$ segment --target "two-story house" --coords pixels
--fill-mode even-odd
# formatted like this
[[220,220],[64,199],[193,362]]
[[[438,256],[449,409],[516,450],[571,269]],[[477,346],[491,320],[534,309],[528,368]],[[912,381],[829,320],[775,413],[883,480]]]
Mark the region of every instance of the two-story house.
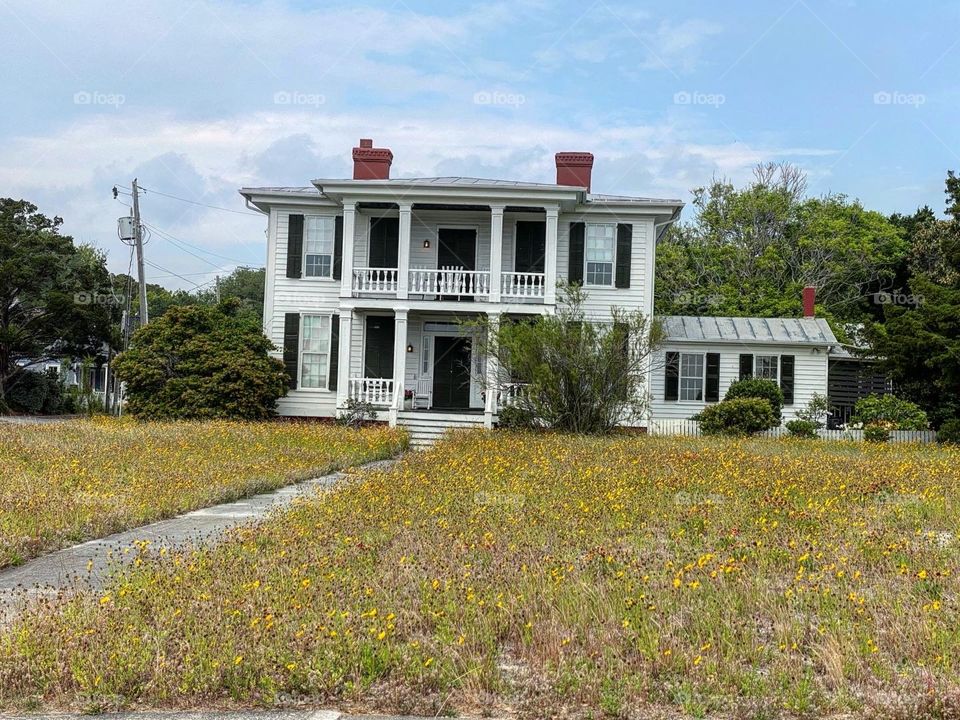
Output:
[[247,204],[269,217],[263,328],[279,349],[292,379],[288,395],[279,402],[281,415],[334,417],[351,397],[372,402],[391,423],[419,424],[458,420],[492,424],[498,411],[496,392],[484,392],[485,359],[478,352],[478,338],[465,334],[459,321],[487,313],[492,319],[554,312],[557,281],[581,282],[588,293],[588,313],[598,321],[609,320],[611,305],[653,314],[654,243],[679,216],[683,203],[679,200],[593,194],[591,190],[592,154],[579,152],[556,153],[556,184],[454,177],[394,179],[390,176],[393,153],[365,139],[353,151],[353,179],[316,179],[311,186],[242,188]]

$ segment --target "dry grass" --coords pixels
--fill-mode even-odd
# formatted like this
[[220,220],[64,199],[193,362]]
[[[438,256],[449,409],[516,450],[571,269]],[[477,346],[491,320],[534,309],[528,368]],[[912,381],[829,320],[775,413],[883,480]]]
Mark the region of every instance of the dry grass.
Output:
[[83,595],[37,611],[0,637],[0,706],[118,707],[133,703],[160,706],[211,704],[274,705],[304,701],[397,712],[514,712],[524,716],[631,717],[724,715],[745,718],[792,716],[955,717],[958,697],[957,529],[960,512],[952,501],[960,485],[960,453],[946,449],[802,441],[623,438],[598,440],[557,436],[473,433],[281,513],[269,524],[237,530],[218,548],[157,556],[143,551],[143,564],[120,575],[102,596]]
[[402,433],[384,428],[356,432],[341,427],[311,423],[141,423],[109,419],[46,425],[0,425],[0,568],[65,545],[109,534],[200,507],[231,500],[339,468],[395,454],[405,441]]

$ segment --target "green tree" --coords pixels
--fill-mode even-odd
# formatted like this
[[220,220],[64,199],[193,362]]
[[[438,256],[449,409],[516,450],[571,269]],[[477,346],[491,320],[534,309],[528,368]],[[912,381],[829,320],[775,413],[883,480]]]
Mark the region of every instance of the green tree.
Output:
[[218,418],[262,419],[274,416],[277,399],[286,393],[288,378],[282,362],[267,355],[274,348],[256,324],[238,314],[240,302],[234,298],[217,305],[174,306],[134,334],[131,348],[116,359],[114,365],[118,377],[127,383],[128,408],[134,416],[149,419]]
[[100,354],[104,344],[112,339],[121,308],[113,294],[102,253],[86,246],[76,247],[71,237],[60,234],[61,217],[49,218],[39,212],[36,206],[23,200],[0,198],[0,408],[4,405],[7,392],[27,368],[40,362],[63,357],[80,357]]

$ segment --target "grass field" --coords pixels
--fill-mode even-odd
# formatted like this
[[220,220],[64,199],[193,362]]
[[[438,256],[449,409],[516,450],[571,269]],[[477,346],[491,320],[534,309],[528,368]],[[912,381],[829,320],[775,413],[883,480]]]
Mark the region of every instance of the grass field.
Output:
[[41,608],[0,637],[0,706],[101,708],[122,706],[271,705],[303,702],[371,710],[443,714],[461,712],[574,717],[726,716],[742,718],[807,717],[957,717],[960,632],[957,601],[960,453],[940,448],[774,440],[745,441],[638,437],[601,440],[545,435],[473,433],[294,507],[263,527],[238,529],[218,548],[159,556],[143,551],[142,564],[119,576],[106,591]]
[[105,419],[48,425],[0,425],[0,568],[17,563],[43,552],[205,506],[234,499],[336,469],[395,454],[403,441],[399,432],[381,428],[358,432],[331,425],[296,423],[144,423]]

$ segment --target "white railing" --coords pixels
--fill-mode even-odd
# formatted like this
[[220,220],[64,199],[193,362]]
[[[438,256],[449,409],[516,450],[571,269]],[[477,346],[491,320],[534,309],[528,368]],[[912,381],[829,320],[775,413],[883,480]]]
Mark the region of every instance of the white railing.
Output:
[[371,268],[357,268],[353,269],[352,288],[353,292],[362,293],[373,293],[396,294],[398,286],[398,268]]
[[546,285],[544,273],[520,272],[504,272],[501,277],[501,294],[505,297],[515,297],[544,298]]
[[394,397],[394,380],[390,378],[350,378],[349,383],[349,398],[379,406],[392,406]]
[[410,269],[409,274],[409,293],[423,295],[460,296],[476,297],[490,294],[490,271],[465,270],[458,268],[446,267],[438,269]]
[[[670,435],[677,435],[697,437],[702,436],[698,421],[690,419],[662,419],[651,421],[648,427],[648,434],[661,436]],[[889,443],[908,443],[912,442],[927,443],[936,442],[937,434],[934,430],[918,431],[900,431],[896,430],[889,433]],[[821,428],[816,431],[818,438],[826,440],[843,440],[860,441],[864,439],[862,429],[829,429]],[[790,436],[786,426],[782,425],[759,434],[763,437],[781,438]]]
[[525,383],[505,383],[500,386],[497,401],[499,407],[509,407],[516,404],[517,400],[525,396],[528,391],[528,385]]

